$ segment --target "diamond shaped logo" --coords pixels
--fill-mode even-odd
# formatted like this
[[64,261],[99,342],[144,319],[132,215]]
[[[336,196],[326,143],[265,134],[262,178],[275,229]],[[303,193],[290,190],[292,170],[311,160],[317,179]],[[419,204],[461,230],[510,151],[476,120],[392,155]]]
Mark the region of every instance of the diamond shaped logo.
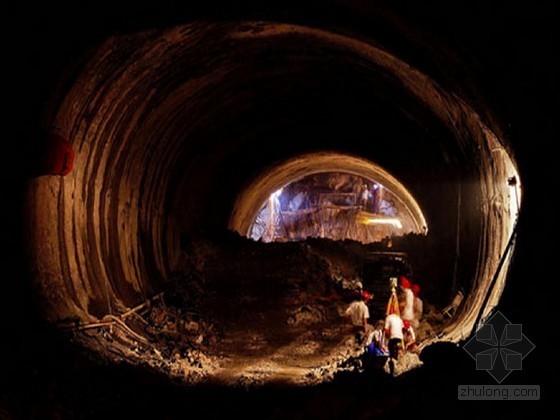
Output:
[[513,370],[522,370],[522,361],[536,346],[522,333],[522,324],[513,324],[498,310],[494,315],[479,328],[476,333],[463,347],[468,354],[476,361],[476,370],[485,370],[500,384]]

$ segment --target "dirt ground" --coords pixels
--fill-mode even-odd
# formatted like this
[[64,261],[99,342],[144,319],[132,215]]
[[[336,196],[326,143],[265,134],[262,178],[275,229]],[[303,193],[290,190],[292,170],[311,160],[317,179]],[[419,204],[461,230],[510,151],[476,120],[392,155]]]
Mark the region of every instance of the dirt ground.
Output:
[[[268,384],[311,385],[333,380],[337,373],[364,369],[360,358],[364,350],[344,315],[358,275],[359,258],[354,249],[332,241],[263,244],[233,237],[221,242],[198,238],[190,239],[184,251],[180,269],[171,280],[167,291],[136,311],[119,317],[106,317],[107,325],[74,333],[74,340],[108,360],[144,366],[165,373],[175,380],[189,384],[202,383],[246,387]],[[416,354],[410,354],[402,359],[402,366],[397,367],[397,374],[421,364]]]

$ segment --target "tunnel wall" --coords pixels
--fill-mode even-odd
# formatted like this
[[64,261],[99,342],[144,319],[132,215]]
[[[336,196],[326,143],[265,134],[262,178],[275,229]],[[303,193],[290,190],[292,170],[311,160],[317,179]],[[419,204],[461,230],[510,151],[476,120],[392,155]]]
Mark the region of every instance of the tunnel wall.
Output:
[[[262,22],[193,24],[138,34],[112,37],[101,45],[67,92],[49,128],[70,142],[76,153],[74,170],[64,177],[42,176],[30,182],[28,200],[32,269],[48,319],[58,321],[74,317],[92,319],[137,303],[161,289],[177,261],[179,230],[195,226],[209,227],[218,222],[207,219],[205,205],[213,191],[219,190],[219,180],[212,175],[222,167],[234,168],[251,181],[276,161],[270,155],[254,166],[262,170],[252,172],[230,161],[243,140],[243,135],[231,139],[198,135],[211,132],[227,110],[256,107],[250,86],[263,75],[250,73],[254,62],[267,61],[263,54],[283,45],[306,45],[308,55],[320,50],[352,58],[352,63],[386,83],[392,84],[426,108],[448,129],[470,168],[470,177],[465,180],[465,191],[473,191],[460,211],[462,219],[477,222],[462,232],[465,245],[475,249],[477,269],[461,313],[444,338],[458,340],[472,325],[512,230],[516,214],[512,190],[507,184],[507,178],[517,173],[509,151],[466,102],[425,75],[373,43],[315,28]],[[489,306],[496,304],[506,279],[501,275]],[[267,73],[282,77],[282,69],[274,62],[267,67]],[[229,212],[233,210],[235,200],[245,189],[239,188],[229,204]],[[411,184],[411,191],[419,191],[422,186]],[[405,146],[410,139],[394,139]],[[400,179],[402,170],[390,172]],[[420,206],[431,205],[419,197]]]

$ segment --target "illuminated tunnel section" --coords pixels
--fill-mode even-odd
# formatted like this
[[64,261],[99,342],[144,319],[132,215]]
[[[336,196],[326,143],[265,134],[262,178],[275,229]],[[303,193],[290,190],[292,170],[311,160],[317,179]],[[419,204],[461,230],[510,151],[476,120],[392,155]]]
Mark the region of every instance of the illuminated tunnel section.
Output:
[[[161,291],[180,260],[180,234],[198,229],[210,231],[229,228],[245,236],[261,205],[275,189],[307,174],[338,169],[381,181],[402,199],[420,227],[430,223],[428,236],[437,239],[442,262],[452,267],[458,246],[466,274],[459,280],[467,296],[453,320],[441,333],[438,339],[456,341],[468,336],[481,309],[486,313],[500,300],[513,247],[506,248],[514,231],[522,185],[507,180],[520,179],[509,147],[456,92],[442,87],[438,82],[365,37],[360,39],[319,28],[268,22],[197,23],[108,38],[67,82],[53,113],[50,130],[70,143],[75,153],[73,170],[65,176],[41,176],[30,182],[27,199],[31,271],[45,318],[54,323],[71,321],[95,322],[110,312],[124,311]],[[487,292],[491,297],[482,309]]]
[[[389,192],[403,213],[401,218],[407,222],[402,234],[411,233],[424,234],[428,232],[427,222],[417,202],[404,185],[382,168],[373,163],[357,157],[333,153],[322,152],[301,156],[274,167],[258,177],[254,184],[248,187],[239,197],[234,207],[229,227],[242,235],[250,236],[252,227],[263,208],[259,203],[267,203],[271,194],[296,181],[315,174],[330,173],[345,173],[357,176],[364,180],[376,183]],[[354,206],[360,202],[360,189],[354,198]],[[361,212],[357,214],[358,218],[365,213]],[[332,237],[328,235],[324,237]]]

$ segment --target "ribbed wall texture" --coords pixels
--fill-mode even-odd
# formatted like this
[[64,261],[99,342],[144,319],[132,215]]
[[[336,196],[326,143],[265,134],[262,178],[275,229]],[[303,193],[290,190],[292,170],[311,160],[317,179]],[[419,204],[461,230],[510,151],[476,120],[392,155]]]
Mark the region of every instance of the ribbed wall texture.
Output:
[[[426,215],[432,235],[447,237],[455,233],[457,196],[461,190],[463,205],[460,209],[461,247],[476,258],[465,259],[476,267],[464,309],[445,337],[456,341],[470,329],[514,227],[517,199],[506,179],[517,174],[514,162],[504,144],[465,101],[427,76],[372,42],[314,28],[282,24],[245,22],[217,24],[191,24],[170,29],[113,37],[100,45],[66,93],[50,129],[70,142],[76,154],[73,172],[64,177],[42,176],[29,185],[28,202],[32,268],[47,318],[54,322],[72,318],[91,320],[134,304],[159,291],[177,262],[180,232],[198,228],[225,228],[237,218],[249,220],[260,203],[243,201],[243,197],[266,197],[272,187],[266,182],[267,170],[311,151],[349,152],[378,163],[406,185]],[[377,126],[371,125],[371,139],[350,135],[328,138],[335,119],[323,118],[324,110],[340,109],[341,125],[352,127],[354,115],[367,116],[370,108],[359,105],[358,95],[370,96],[374,93],[400,108],[407,116],[416,112],[423,121],[433,121],[433,141],[396,131],[390,136],[376,135]],[[323,117],[322,128],[302,129],[306,138],[282,134],[288,125],[295,126],[313,114],[312,109],[317,109],[312,126]],[[498,301],[505,279],[502,274],[490,301],[490,307]],[[287,183],[302,174],[285,172],[275,183]],[[250,185],[267,185],[263,190],[248,192]],[[438,141],[438,132],[448,133]],[[421,172],[434,174],[432,180]]]

